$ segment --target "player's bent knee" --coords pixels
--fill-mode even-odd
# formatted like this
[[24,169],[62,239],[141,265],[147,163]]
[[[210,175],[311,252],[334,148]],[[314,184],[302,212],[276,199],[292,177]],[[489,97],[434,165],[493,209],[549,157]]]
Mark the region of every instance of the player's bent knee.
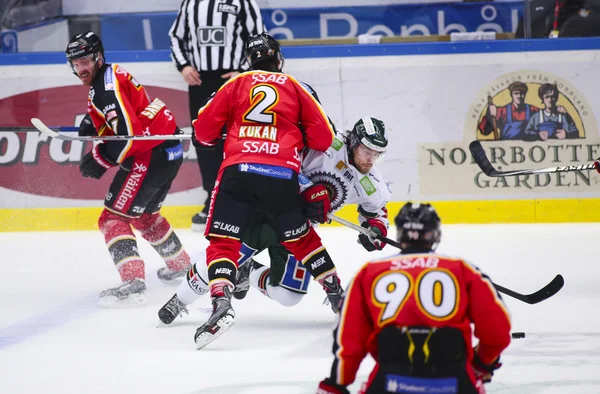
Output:
[[124,216],[116,214],[104,208],[98,220],[98,227],[104,234],[108,229],[116,224],[124,223],[129,225],[130,219]]
[[148,230],[156,224],[160,224],[164,219],[160,213],[161,212],[157,212],[152,214],[144,213],[139,217],[133,220],[131,224],[138,230],[143,231]]
[[286,307],[292,307],[298,304],[303,298],[305,294],[296,293],[281,287],[275,287],[269,286],[268,290],[268,294],[270,298],[276,301],[282,305]]

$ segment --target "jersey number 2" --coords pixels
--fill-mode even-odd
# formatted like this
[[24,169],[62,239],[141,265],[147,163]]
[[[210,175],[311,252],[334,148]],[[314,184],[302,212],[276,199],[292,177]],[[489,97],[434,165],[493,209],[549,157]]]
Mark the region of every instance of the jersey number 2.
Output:
[[381,307],[379,322],[381,324],[396,318],[411,295],[413,296],[420,311],[429,318],[436,321],[445,321],[450,319],[457,313],[459,302],[459,290],[457,281],[453,274],[445,270],[433,269],[422,271],[415,281],[409,273],[403,272],[395,272],[387,273],[377,278],[373,286],[372,293],[375,304]]
[[262,84],[261,85],[257,85],[252,88],[250,94],[251,108],[243,115],[243,120],[247,122],[270,124],[275,124],[276,114],[271,109],[279,102],[279,95],[277,90],[273,86]]

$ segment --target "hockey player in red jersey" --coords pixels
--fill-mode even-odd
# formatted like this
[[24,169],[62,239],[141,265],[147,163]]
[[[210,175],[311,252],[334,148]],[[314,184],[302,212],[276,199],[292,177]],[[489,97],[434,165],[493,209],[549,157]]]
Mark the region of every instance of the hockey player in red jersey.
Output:
[[[101,292],[99,304],[104,305],[145,303],[145,264],[139,255],[135,236],[132,231],[132,227],[138,230],[161,256],[167,265],[158,271],[159,278],[167,282],[184,275],[191,261],[180,241],[165,218],[160,213],[161,206],[182,163],[183,151],[180,140],[136,140],[111,141],[96,144],[82,159],[79,169],[83,176],[100,179],[109,168],[119,167],[106,196],[98,224],[123,282],[119,287]],[[151,101],[143,86],[131,75],[119,65],[106,63],[102,42],[96,34],[90,32],[74,36],[67,45],[66,56],[74,73],[84,85],[90,86],[87,110],[89,118],[80,126],[80,134],[105,136],[118,135],[140,136],[145,135],[173,135],[178,129],[173,115],[159,98]]]
[[199,349],[220,335],[233,323],[235,315],[230,302],[240,255],[241,239],[249,223],[269,223],[277,229],[279,241],[305,265],[324,288],[331,301],[337,303],[342,293],[334,265],[317,234],[307,220],[306,203],[317,221],[325,221],[329,208],[327,191],[320,185],[299,193],[298,174],[302,160],[301,153],[305,147],[320,151],[327,151],[333,140],[334,131],[319,103],[304,86],[290,75],[282,73],[283,59],[278,43],[268,34],[260,34],[247,39],[245,55],[253,70],[228,80],[199,112],[194,124],[195,136],[200,143],[207,145],[215,144],[221,137],[222,126],[227,126],[223,163],[212,194],[205,234],[210,240],[207,255],[209,284],[214,312],[207,322],[198,329],[194,339]]
[[[490,279],[477,268],[461,259],[436,254],[434,250],[441,239],[440,220],[434,208],[427,204],[415,204],[407,203],[396,217],[397,238],[402,247],[401,255],[367,263],[360,270],[348,288],[334,335],[334,360],[330,375],[319,384],[317,394],[335,394],[348,393],[346,386],[354,382],[359,365],[368,353],[375,359],[376,365],[360,392],[364,394],[401,393],[445,393],[478,394],[486,393],[482,384],[490,381],[494,371],[500,367],[499,359],[501,352],[510,344],[510,319],[508,311]],[[473,349],[471,324],[480,343]]]

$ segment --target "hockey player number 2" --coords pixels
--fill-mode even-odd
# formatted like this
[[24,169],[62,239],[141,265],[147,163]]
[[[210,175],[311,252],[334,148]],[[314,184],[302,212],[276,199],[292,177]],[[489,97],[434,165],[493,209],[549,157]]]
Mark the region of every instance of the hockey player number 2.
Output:
[[419,274],[416,280],[407,272],[393,272],[385,274],[375,280],[372,294],[376,304],[382,308],[378,322],[382,324],[396,318],[410,297],[414,297],[416,305],[428,318],[437,321],[443,321],[451,319],[456,313],[458,309],[458,300],[459,294],[457,280],[451,272],[438,269],[424,270]]
[[251,122],[269,124],[275,124],[276,116],[271,110],[279,100],[279,95],[277,90],[271,85],[260,84],[253,87],[251,91],[251,100],[252,106],[245,114],[243,118],[244,121]]

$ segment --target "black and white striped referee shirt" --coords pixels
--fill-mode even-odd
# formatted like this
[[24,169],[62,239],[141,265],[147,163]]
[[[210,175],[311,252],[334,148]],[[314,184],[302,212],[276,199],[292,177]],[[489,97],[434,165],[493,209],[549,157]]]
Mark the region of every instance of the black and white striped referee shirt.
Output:
[[189,64],[199,71],[226,70],[247,70],[248,66],[243,56],[244,44],[249,35],[259,34],[265,30],[259,7],[254,0],[183,0],[176,19],[169,32],[171,39],[171,56],[179,71]]

